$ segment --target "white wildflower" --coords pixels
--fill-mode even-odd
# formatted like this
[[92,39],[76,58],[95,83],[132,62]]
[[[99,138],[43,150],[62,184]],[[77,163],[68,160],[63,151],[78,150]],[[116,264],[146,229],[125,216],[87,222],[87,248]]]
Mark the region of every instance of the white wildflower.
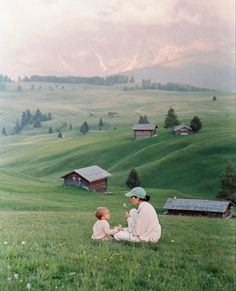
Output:
[[123,207],[126,208],[126,203],[123,203]]
[[27,243],[24,241],[22,241],[21,244],[24,245]]
[[16,279],[16,281],[19,277],[19,274],[15,273],[14,275],[14,279]]
[[175,243],[175,242],[172,238],[171,243]]
[[10,281],[11,281],[11,277],[8,277],[7,280]]
[[7,245],[9,243],[6,241],[4,241],[4,244]]
[[30,283],[29,282],[26,286],[27,289],[31,289],[32,287]]

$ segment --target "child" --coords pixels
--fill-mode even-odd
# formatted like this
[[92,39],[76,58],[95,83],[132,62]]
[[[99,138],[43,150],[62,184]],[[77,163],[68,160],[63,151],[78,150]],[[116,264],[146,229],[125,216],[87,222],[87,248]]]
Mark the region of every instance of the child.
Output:
[[117,227],[115,227],[111,229],[109,224],[108,221],[110,218],[110,214],[108,209],[104,207],[100,207],[96,209],[95,215],[97,218],[97,222],[94,224],[93,229],[92,239],[95,240],[108,240],[113,239],[113,235],[120,231],[121,230],[121,226]]

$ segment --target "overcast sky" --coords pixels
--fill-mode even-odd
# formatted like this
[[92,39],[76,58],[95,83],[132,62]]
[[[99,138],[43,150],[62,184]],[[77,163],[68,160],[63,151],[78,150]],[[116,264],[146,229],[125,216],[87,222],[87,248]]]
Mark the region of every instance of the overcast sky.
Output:
[[166,66],[180,66],[186,63],[200,62],[205,63],[210,62],[233,66],[235,45],[235,0],[209,0],[205,1],[195,0],[44,0],[0,0],[0,74],[7,74],[13,77],[36,74],[75,75],[96,75],[107,74],[155,64],[160,64]]

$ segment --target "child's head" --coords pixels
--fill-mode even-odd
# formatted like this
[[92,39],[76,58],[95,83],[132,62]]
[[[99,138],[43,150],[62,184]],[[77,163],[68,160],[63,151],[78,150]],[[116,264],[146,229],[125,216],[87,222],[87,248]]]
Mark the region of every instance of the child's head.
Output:
[[108,209],[104,207],[99,207],[96,209],[95,216],[100,220],[109,220],[110,218],[110,213]]

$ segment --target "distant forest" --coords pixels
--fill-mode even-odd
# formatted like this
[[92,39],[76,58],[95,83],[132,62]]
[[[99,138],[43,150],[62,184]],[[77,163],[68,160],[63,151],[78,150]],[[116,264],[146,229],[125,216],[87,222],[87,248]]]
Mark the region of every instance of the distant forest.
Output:
[[6,83],[10,83],[11,81],[11,79],[6,75],[4,75],[0,74],[0,89],[1,91],[5,90]]
[[22,81],[27,82],[43,82],[60,83],[81,84],[102,85],[107,85],[107,86],[115,84],[125,84],[130,82],[130,80],[132,81],[132,77],[129,79],[129,77],[124,75],[116,75],[105,77],[93,76],[95,77],[89,77],[69,76],[62,77],[56,76],[44,76],[34,75],[30,77],[25,76],[22,80]]
[[216,91],[211,89],[205,88],[197,87],[187,84],[181,84],[170,82],[165,83],[167,84],[156,83],[158,82],[153,82],[149,79],[143,79],[140,85],[139,85],[136,83],[130,86],[126,86],[122,89],[125,91],[138,90],[157,90],[176,91],[184,91],[188,92],[191,91],[195,92],[202,91]]
[[[115,75],[104,77],[95,76],[93,77],[66,76],[62,77],[52,75],[48,76],[33,75],[33,76],[21,78],[19,76],[19,81],[30,82],[46,82],[55,83],[62,84],[60,83],[79,84],[86,84],[97,85],[110,86],[116,84],[126,84],[123,88],[124,91],[141,90],[155,90],[178,91],[185,91],[187,92],[192,91],[196,92],[201,91],[216,91],[212,89],[198,87],[187,84],[183,84],[168,82],[166,84],[162,84],[158,82],[154,82],[149,79],[144,79],[140,82],[136,82],[133,76],[129,77],[125,75]],[[5,90],[5,83],[13,81],[6,75],[0,74],[0,90]]]

